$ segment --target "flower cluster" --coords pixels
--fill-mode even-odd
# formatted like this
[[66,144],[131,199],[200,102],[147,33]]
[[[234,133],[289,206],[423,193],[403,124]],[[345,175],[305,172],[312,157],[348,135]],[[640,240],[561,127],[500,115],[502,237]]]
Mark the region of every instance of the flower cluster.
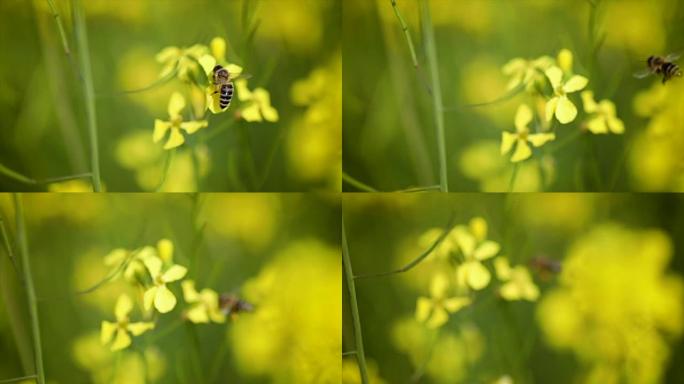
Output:
[[434,257],[445,262],[449,267],[441,269],[432,276],[430,284],[429,295],[417,299],[415,318],[429,328],[439,328],[447,322],[450,315],[472,304],[476,293],[485,290],[492,283],[493,271],[498,281],[495,290],[500,298],[509,301],[527,300],[534,301],[539,297],[539,290],[526,267],[520,265],[512,267],[507,257],[500,254],[501,248],[500,244],[488,238],[488,224],[482,217],[475,217],[469,221],[468,225],[457,225],[445,234],[439,229],[434,228],[427,231],[420,238],[421,245],[433,244],[442,236],[444,237],[434,250]]
[[519,106],[514,120],[515,132],[503,132],[500,149],[502,156],[512,151],[511,162],[519,162],[530,158],[533,153],[531,146],[536,148],[556,139],[554,119],[563,126],[577,120],[578,110],[572,95],[583,90],[580,95],[587,118],[579,127],[594,134],[605,134],[609,133],[620,134],[625,130],[623,122],[617,117],[615,104],[609,100],[595,101],[594,92],[586,89],[589,83],[588,78],[573,71],[573,53],[565,48],[559,52],[556,59],[546,56],[531,60],[516,58],[506,63],[501,71],[510,78],[507,88],[512,94],[518,91],[525,93],[527,100]]
[[[172,94],[168,106],[169,120],[154,119],[153,142],[165,142],[164,149],[169,150],[185,144],[186,137],[208,126],[207,110],[214,114],[221,114],[230,108],[220,105],[220,91],[214,81],[214,68],[219,65],[228,70],[230,77],[234,82],[239,104],[235,116],[249,122],[276,122],[279,118],[278,112],[271,104],[269,91],[260,87],[250,90],[247,79],[243,76],[243,67],[226,60],[226,41],[220,37],[215,37],[208,46],[199,44],[184,48],[174,46],[166,47],[156,55],[156,60],[163,66],[159,76],[161,80],[176,78],[185,85],[186,96],[177,91]],[[186,110],[186,99],[190,99],[192,105]]]
[[[132,336],[138,336],[155,328],[156,313],[163,314],[170,313],[178,305],[178,300],[171,288],[178,282],[185,278],[188,272],[187,268],[175,263],[173,259],[174,245],[169,239],[162,239],[154,246],[146,246],[136,250],[114,249],[104,258],[104,264],[113,269],[110,275],[114,279],[120,279],[137,288],[141,293],[137,299],[143,310],[142,321],[132,322],[130,315],[134,308],[134,302],[128,294],[122,294],[117,300],[114,311],[115,322],[101,321],[101,343],[109,346],[112,351],[125,349],[132,344]],[[222,310],[220,298],[217,292],[207,288],[197,291],[193,280],[187,279],[181,282],[183,297],[186,304],[182,317],[193,323],[225,322],[226,313]]]

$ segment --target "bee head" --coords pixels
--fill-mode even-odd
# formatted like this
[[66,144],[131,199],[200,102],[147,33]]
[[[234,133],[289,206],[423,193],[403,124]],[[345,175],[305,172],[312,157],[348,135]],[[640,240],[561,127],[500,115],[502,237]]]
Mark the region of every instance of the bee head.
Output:
[[217,65],[213,68],[213,72],[215,72],[223,68],[221,65]]

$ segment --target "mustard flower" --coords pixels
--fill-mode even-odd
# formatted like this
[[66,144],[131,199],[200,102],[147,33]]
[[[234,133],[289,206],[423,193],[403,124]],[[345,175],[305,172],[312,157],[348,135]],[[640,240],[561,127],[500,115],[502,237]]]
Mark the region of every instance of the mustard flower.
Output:
[[546,117],[547,121],[551,121],[554,115],[561,124],[567,124],[573,121],[577,114],[577,109],[573,103],[569,99],[567,94],[576,92],[585,88],[588,83],[588,78],[578,75],[573,75],[567,81],[563,81],[563,72],[558,66],[553,66],[546,70],[545,73],[553,89],[554,95],[546,104]]
[[502,256],[495,259],[494,264],[497,276],[503,283],[499,291],[502,298],[509,301],[523,300],[534,301],[539,297],[539,289],[535,284],[527,268],[521,266],[511,267],[507,258]]
[[238,77],[243,73],[243,68],[236,64],[228,62],[226,58],[226,41],[222,38],[216,37],[211,41],[209,52],[200,57],[199,61],[209,81],[209,83],[205,89],[206,107],[214,114],[225,112],[228,108],[222,109],[219,103],[220,94],[216,92],[216,88],[213,83],[213,74],[214,68],[217,64],[226,68],[232,80]]
[[187,274],[187,269],[182,266],[174,264],[170,264],[167,268],[163,269],[163,264],[160,258],[154,256],[144,257],[144,263],[149,272],[152,279],[152,284],[144,293],[144,304],[145,310],[149,311],[153,305],[161,313],[166,313],[171,311],[175,306],[177,302],[176,298],[172,292],[167,288],[166,284],[182,279]]
[[219,296],[216,291],[206,288],[199,292],[195,289],[195,282],[192,280],[184,280],[181,284],[185,301],[191,305],[184,315],[193,323],[207,323],[210,321],[217,323],[225,323],[225,315],[220,309],[219,304]]
[[[142,250],[139,252],[127,250],[122,248],[118,248],[113,250],[104,257],[104,263],[106,266],[111,267],[115,270],[117,270],[123,265],[123,270],[118,273],[117,276],[123,276],[128,281],[135,281],[135,276],[145,272],[145,268],[141,256],[143,255]],[[124,266],[122,263],[127,263]],[[131,255],[132,252],[135,254]]]
[[199,58],[208,53],[208,48],[204,45],[196,44],[190,47],[182,48],[174,46],[170,46],[163,49],[156,55],[156,60],[163,65],[159,77],[161,78],[167,76],[177,67],[177,77],[186,82],[190,82],[194,73],[199,70],[198,65]]
[[133,304],[130,298],[124,294],[119,297],[115,306],[115,312],[116,322],[102,321],[100,338],[103,345],[111,343],[110,348],[113,351],[121,350],[131,345],[132,341],[130,334],[134,336],[138,336],[149,330],[153,329],[155,324],[151,322],[137,322],[131,323],[129,319],[129,315],[133,308]]
[[625,129],[624,124],[616,115],[616,107],[614,103],[609,100],[601,100],[598,104],[594,98],[594,93],[588,90],[581,93],[585,112],[586,112],[592,115],[587,122],[587,127],[589,131],[595,134],[604,134],[608,133],[623,134]]
[[193,134],[202,128],[207,127],[208,123],[206,120],[196,120],[184,121],[181,112],[185,108],[186,104],[185,98],[178,92],[174,92],[171,96],[168,107],[169,121],[163,121],[159,119],[155,119],[153,138],[153,142],[160,142],[170,130],[170,134],[164,146],[166,150],[175,148],[186,142],[181,130],[183,130],[188,134]]
[[522,84],[525,84],[529,90],[537,80],[542,80],[544,71],[552,66],[554,62],[552,58],[548,56],[543,56],[533,60],[527,60],[520,58],[515,58],[506,63],[502,69],[503,74],[512,77],[507,86],[507,90],[511,90]]
[[514,124],[516,129],[515,134],[507,131],[502,132],[501,153],[503,155],[511,151],[512,147],[517,144],[516,148],[511,158],[511,162],[518,162],[528,158],[532,155],[532,151],[528,143],[531,143],[535,147],[539,147],[550,141],[555,139],[555,133],[530,133],[529,124],[533,119],[533,113],[530,107],[525,104],[521,104],[517,111]]
[[500,245],[493,241],[486,239],[488,230],[486,221],[480,217],[476,217],[470,220],[468,227],[464,226],[456,226],[453,231],[453,236],[464,258],[464,262],[458,266],[457,273],[457,277],[459,284],[470,287],[475,290],[480,290],[486,287],[489,283],[491,279],[491,275],[487,268],[481,262],[497,255],[500,250]]
[[429,328],[438,328],[447,322],[450,313],[454,313],[466,306],[470,304],[471,300],[466,297],[447,297],[447,293],[449,286],[447,278],[441,274],[433,276],[430,286],[430,297],[419,297],[417,301],[415,317],[420,322],[425,322]]
[[247,85],[247,80],[243,78],[235,81],[238,99],[246,105],[241,108],[240,112],[243,119],[249,122],[260,122],[264,120],[271,122],[277,122],[279,119],[279,115],[277,110],[271,106],[270,97],[270,93],[265,89],[260,87],[250,91]]
[[574,59],[571,51],[567,49],[562,49],[557,56],[557,62],[560,69],[567,74],[573,73],[573,63]]

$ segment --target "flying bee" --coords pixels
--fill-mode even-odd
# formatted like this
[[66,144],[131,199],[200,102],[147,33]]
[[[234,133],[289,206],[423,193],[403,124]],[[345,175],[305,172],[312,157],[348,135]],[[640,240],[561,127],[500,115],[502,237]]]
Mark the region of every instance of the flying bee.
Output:
[[641,79],[653,75],[663,75],[662,82],[664,84],[675,76],[680,77],[682,76],[682,72],[679,66],[673,62],[677,61],[680,58],[681,54],[670,54],[664,57],[660,56],[651,56],[646,60],[647,68],[644,69],[634,74],[634,77]]
[[556,260],[543,256],[539,256],[529,260],[530,267],[537,271],[543,279],[547,279],[556,274],[560,273],[562,270],[562,264],[560,261]]
[[254,309],[254,305],[244,300],[240,299],[237,295],[233,294],[221,294],[219,301],[219,306],[222,312],[227,316],[235,316],[240,313],[247,312],[252,312]]
[[216,65],[213,69],[213,82],[215,89],[214,94],[219,93],[219,105],[221,109],[225,109],[229,106],[233,96],[234,90],[234,85],[232,81],[231,75],[227,69],[220,65]]

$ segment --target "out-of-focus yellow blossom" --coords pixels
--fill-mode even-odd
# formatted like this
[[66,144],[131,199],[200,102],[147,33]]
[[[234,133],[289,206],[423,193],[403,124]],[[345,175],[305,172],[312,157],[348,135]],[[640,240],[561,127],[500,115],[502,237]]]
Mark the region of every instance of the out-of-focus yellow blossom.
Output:
[[185,312],[185,316],[193,323],[207,323],[211,321],[218,323],[225,323],[225,316],[219,307],[219,296],[216,291],[206,288],[199,292],[195,289],[195,282],[192,280],[184,280],[181,284],[185,301],[192,306]]
[[270,94],[266,89],[259,87],[251,91],[247,86],[247,80],[242,78],[235,81],[235,85],[238,99],[243,103],[240,109],[240,115],[245,121],[252,122],[262,122],[260,121],[277,122],[279,119],[279,115],[277,110],[271,106]]
[[[358,364],[354,358],[346,358],[342,360],[342,379],[341,384],[362,384]],[[385,384],[386,382],[380,377],[377,366],[374,361],[366,360],[368,379],[369,384]]]
[[527,268],[520,266],[511,267],[508,258],[502,256],[495,259],[494,264],[497,276],[503,283],[499,291],[502,298],[510,301],[521,300],[536,301],[539,296],[539,289],[535,284]]
[[503,375],[491,383],[494,384],[514,384],[514,382],[510,375]]
[[117,301],[115,309],[116,322],[102,321],[101,326],[101,343],[107,346],[111,341],[110,350],[117,351],[126,348],[131,345],[132,341],[130,334],[134,336],[138,336],[154,328],[155,324],[152,322],[130,322],[129,315],[133,308],[133,303],[127,295],[121,295]]
[[333,6],[333,2],[313,0],[280,0],[276,1],[269,1],[266,6],[261,7],[259,11],[259,19],[270,21],[267,23],[261,22],[256,32],[257,39],[269,40],[279,44],[285,43],[289,49],[300,54],[311,52],[319,46],[324,35],[324,24],[325,18],[321,15],[326,8]]
[[[134,45],[129,48],[115,57],[116,69],[115,79],[120,90],[136,90],[150,84],[154,84],[158,79],[158,65],[154,59],[153,54],[146,46],[140,45]],[[166,102],[169,94],[178,86],[172,82],[165,82],[149,89],[144,92],[131,92],[126,94],[126,98],[137,104],[142,106],[151,114],[156,115],[164,112]]]
[[229,328],[229,340],[233,348],[237,369],[250,376],[266,376],[271,383],[339,383],[341,375],[342,325],[341,293],[342,289],[340,254],[339,248],[333,248],[314,240],[307,240],[285,245],[255,278],[248,281],[241,290],[244,298],[255,305],[254,312],[245,314]]
[[572,52],[569,50],[564,48],[558,53],[557,57],[557,61],[558,65],[563,72],[570,75],[573,71],[573,62],[574,60]]
[[667,18],[668,13],[666,1],[652,1],[646,2],[635,0],[615,1],[604,1],[601,5],[601,12],[603,21],[601,29],[605,34],[605,45],[615,49],[628,50],[634,55],[647,57],[655,52],[663,52],[666,46],[667,40],[666,26],[668,25]]
[[544,72],[554,65],[554,59],[548,56],[543,56],[536,59],[530,60],[519,58],[515,58],[511,60],[503,66],[502,71],[505,75],[511,77],[507,86],[507,90],[511,90],[521,85],[525,85],[528,91],[533,88],[536,83],[544,79]]
[[177,302],[176,298],[172,292],[166,287],[166,284],[182,279],[186,275],[187,271],[185,267],[175,264],[168,265],[166,268],[163,268],[163,264],[160,258],[154,256],[144,257],[143,261],[150,274],[152,281],[152,285],[144,292],[144,307],[147,312],[154,306],[160,313],[166,313],[172,311]]
[[177,68],[177,72],[176,76],[180,79],[189,83],[201,68],[199,67],[198,60],[203,56],[207,54],[209,50],[205,45],[197,44],[187,48],[181,48],[174,46],[170,46],[163,49],[156,55],[156,60],[163,65],[162,69],[159,75],[160,79],[170,74]]
[[660,382],[669,356],[668,340],[681,336],[684,325],[684,280],[679,276],[667,273],[666,269],[673,254],[672,243],[666,234],[659,230],[631,230],[615,224],[605,224],[597,227],[575,242],[569,251],[559,278],[560,286],[545,295],[538,307],[538,319],[549,343],[558,348],[572,350],[586,368],[585,382],[611,384],[624,383],[647,384]]
[[207,127],[208,123],[206,120],[196,120],[184,121],[181,112],[185,108],[186,104],[185,98],[178,92],[174,92],[171,96],[168,106],[169,121],[164,121],[159,119],[155,119],[153,138],[154,143],[161,141],[170,130],[169,136],[163,148],[167,150],[175,148],[181,145],[186,141],[181,131],[182,129],[188,134],[193,134],[202,128]]
[[[461,63],[457,89],[462,95],[463,102],[469,104],[476,104],[496,100],[500,98],[505,91],[508,81],[506,77],[502,74],[500,65],[496,56],[485,54],[473,54],[468,60]],[[503,126],[509,124],[509,119],[508,115],[514,115],[517,106],[513,103],[501,103],[495,108],[473,108],[472,112],[484,116],[499,126]]]
[[226,58],[226,40],[220,37],[215,37],[210,43],[210,54],[206,54],[201,57],[199,61],[209,81],[208,85],[205,89],[205,106],[214,114],[225,112],[228,108],[222,109],[220,106],[220,94],[216,92],[217,90],[213,82],[214,68],[217,64],[222,66],[228,70],[231,80],[241,75],[244,69],[241,66],[228,62]]
[[531,231],[538,231],[543,230],[555,232],[570,232],[583,230],[594,218],[595,210],[599,207],[605,207],[608,202],[599,195],[567,193],[547,193],[543,194],[535,194],[533,199],[526,196],[510,196],[512,205],[515,210],[514,216],[519,218],[524,225],[529,226]]
[[447,297],[447,292],[449,288],[449,283],[447,278],[442,274],[437,274],[432,279],[430,286],[430,297],[419,297],[417,300],[415,317],[418,321],[426,324],[430,328],[436,328],[440,327],[448,321],[449,314],[456,312],[470,304],[471,300],[467,297]]
[[456,226],[453,231],[453,236],[465,260],[458,266],[457,273],[457,279],[460,286],[466,286],[476,290],[480,290],[486,287],[489,283],[491,279],[491,275],[489,271],[481,262],[497,255],[500,250],[500,245],[493,241],[487,239],[488,224],[482,217],[476,217],[471,219],[468,226]]
[[295,82],[291,89],[291,99],[295,105],[306,107],[306,111],[292,123],[288,132],[287,143],[288,162],[295,175],[300,179],[310,182],[326,183],[326,188],[339,191],[341,187],[339,175],[342,171],[341,157],[342,147],[341,141],[342,123],[342,69],[341,54],[338,50],[325,66],[313,70],[307,78]]
[[[103,263],[103,250],[98,248],[93,248],[76,257],[71,274],[70,272],[72,289],[75,291],[81,291],[89,289],[102,281],[112,274],[111,268],[107,266]],[[114,306],[118,298],[122,295],[131,293],[130,288],[127,284],[110,284],[107,289],[97,289],[86,295],[78,295],[78,301],[80,305],[82,303],[95,308],[103,314],[109,314]]]
[[[444,233],[445,229],[436,227],[435,228],[431,228],[426,231],[419,237],[418,242],[419,246],[425,250],[432,246],[440,237]],[[445,238],[440,243],[432,252],[437,258],[444,259],[448,258],[449,255],[457,250],[457,244],[453,241],[452,237],[447,234]]]
[[72,180],[70,181],[61,182],[55,183],[51,183],[48,187],[48,192],[67,193],[78,193],[93,192],[92,184],[84,180]]
[[121,248],[117,248],[108,253],[104,258],[104,264],[115,271],[118,271],[116,277],[123,276],[128,282],[135,282],[136,275],[140,275],[145,273],[145,269],[140,252],[135,252],[135,254],[131,255],[132,251]]
[[[119,351],[114,353],[100,342],[100,337],[96,331],[79,337],[74,342],[72,348],[73,359],[77,366],[89,372],[90,376],[90,382],[96,384],[135,384],[156,383],[162,378],[166,370],[166,361],[157,347],[149,347],[145,348],[142,355],[137,351]],[[116,364],[117,355],[120,356],[119,364]]]
[[580,75],[573,75],[565,81],[563,81],[563,72],[559,67],[553,66],[544,71],[553,89],[554,96],[546,102],[546,120],[551,121],[554,115],[561,124],[567,124],[573,121],[577,115],[577,109],[567,95],[584,89],[588,83],[588,79]]
[[616,115],[616,107],[614,103],[609,100],[601,100],[598,104],[594,98],[594,93],[588,90],[581,93],[581,97],[584,105],[584,111],[592,115],[586,123],[589,131],[595,134],[606,134],[608,133],[623,134],[625,129],[624,124]]
[[532,110],[526,104],[522,104],[518,109],[515,118],[516,133],[512,133],[506,131],[502,132],[501,153],[503,155],[511,151],[515,144],[516,148],[511,158],[511,162],[518,162],[526,159],[532,156],[532,151],[528,143],[529,142],[535,147],[539,147],[550,141],[555,139],[555,133],[530,133],[528,126],[533,120]]

